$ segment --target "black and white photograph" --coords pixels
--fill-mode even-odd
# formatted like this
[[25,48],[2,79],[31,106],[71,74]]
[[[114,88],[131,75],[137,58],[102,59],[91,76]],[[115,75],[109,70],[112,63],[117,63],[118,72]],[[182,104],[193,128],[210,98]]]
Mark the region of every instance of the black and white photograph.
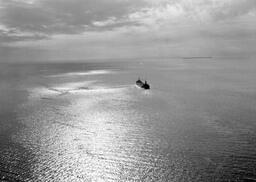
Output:
[[256,182],[256,0],[0,0],[0,182]]

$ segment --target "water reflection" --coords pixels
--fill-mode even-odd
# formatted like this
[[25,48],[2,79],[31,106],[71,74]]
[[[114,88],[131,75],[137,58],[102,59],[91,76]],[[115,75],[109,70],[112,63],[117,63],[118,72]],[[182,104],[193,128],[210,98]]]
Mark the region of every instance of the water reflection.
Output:
[[[34,178],[43,181],[50,178],[60,181],[81,180],[99,181],[100,179],[105,181],[122,179],[123,168],[127,167],[133,169],[140,161],[134,152],[130,151],[135,148],[135,141],[129,139],[129,135],[134,127],[129,119],[135,119],[141,117],[133,109],[132,113],[126,112],[126,114],[121,110],[129,108],[129,96],[125,93],[126,89],[109,89],[101,92],[78,93],[64,97],[63,100],[69,100],[72,96],[72,101],[63,107],[62,100],[58,101],[60,105],[56,107],[56,103],[46,102],[39,104],[36,102],[30,106],[36,109],[28,117],[24,118],[30,129],[24,133],[31,132],[30,139],[26,138],[25,141],[31,141],[33,146],[38,146],[37,160],[39,160],[34,167]],[[118,98],[122,99],[125,104],[121,104]],[[147,165],[148,161],[141,161],[142,163]],[[126,178],[130,175],[125,175]]]
[[[247,139],[241,136],[233,135],[232,128],[226,128],[220,125],[220,120],[216,117],[209,117],[209,114],[187,107],[188,104],[181,104],[174,98],[165,102],[161,99],[162,95],[153,91],[145,92],[134,87],[116,88],[107,87],[101,89],[91,90],[78,90],[59,97],[52,96],[53,100],[46,100],[36,96],[25,106],[30,115],[24,114],[23,123],[27,126],[21,135],[25,145],[35,153],[35,160],[32,164],[33,177],[31,179],[38,181],[152,181],[199,181],[211,180],[213,174],[216,180],[220,180],[232,178],[229,169],[234,170],[234,164],[241,171],[239,157],[244,163],[249,151],[251,156],[255,151],[254,145],[246,143]],[[248,157],[248,162],[243,164],[247,168],[254,163],[255,158]],[[239,155],[232,159],[231,153]]]
[[[13,130],[10,135],[6,134],[14,147],[2,147],[1,154],[1,161],[7,162],[10,167],[8,171],[25,175],[21,179],[26,181],[139,181],[239,181],[255,179],[256,146],[255,107],[253,79],[256,73],[246,70],[247,76],[243,78],[238,76],[246,71],[242,70],[237,74],[230,77],[229,73],[233,74],[229,64],[211,61],[211,63],[186,63],[178,64],[179,69],[167,69],[169,64],[163,65],[159,64],[156,71],[152,65],[143,65],[152,71],[150,76],[152,85],[152,90],[146,92],[133,86],[130,79],[142,71],[138,69],[138,65],[132,65],[127,72],[114,72],[117,74],[94,74],[92,78],[82,73],[87,71],[77,69],[69,70],[70,66],[60,71],[53,70],[48,74],[45,70],[41,78],[31,77],[24,88],[28,90],[30,94],[28,101],[18,105],[17,115],[12,122],[3,122],[5,128],[17,126],[17,130]],[[15,167],[23,160],[24,166],[21,171]],[[18,160],[17,164],[9,159],[13,158]],[[48,77],[44,75],[61,75],[54,77]],[[220,64],[224,64],[219,70]],[[246,90],[243,84],[247,85]],[[31,84],[34,80],[35,84]]]

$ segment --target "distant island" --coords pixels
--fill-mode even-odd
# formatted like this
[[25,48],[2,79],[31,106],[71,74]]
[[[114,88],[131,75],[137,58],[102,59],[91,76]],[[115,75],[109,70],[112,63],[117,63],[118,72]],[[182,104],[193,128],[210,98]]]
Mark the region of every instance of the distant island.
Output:
[[183,57],[183,59],[209,59],[214,58],[210,56],[206,56],[204,57]]

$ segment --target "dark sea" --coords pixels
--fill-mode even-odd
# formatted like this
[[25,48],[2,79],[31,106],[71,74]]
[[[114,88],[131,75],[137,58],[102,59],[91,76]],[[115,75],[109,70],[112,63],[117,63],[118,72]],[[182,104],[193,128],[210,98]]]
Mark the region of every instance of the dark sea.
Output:
[[[256,61],[252,59],[225,59],[211,58],[202,59],[158,59],[125,61],[121,60],[94,63],[0,64],[0,181],[37,182],[109,182],[113,181],[164,182],[193,182],[256,181]],[[147,80],[151,87],[150,91],[135,87],[135,81],[139,78]]]

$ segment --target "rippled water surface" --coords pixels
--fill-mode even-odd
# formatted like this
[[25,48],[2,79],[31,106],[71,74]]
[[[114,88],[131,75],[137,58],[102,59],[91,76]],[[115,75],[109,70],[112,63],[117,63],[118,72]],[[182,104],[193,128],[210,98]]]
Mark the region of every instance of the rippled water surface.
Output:
[[[252,60],[222,60],[218,59],[194,60],[169,60],[100,63],[44,64],[1,65],[0,104],[0,180],[13,181],[58,181],[62,182],[79,181],[182,181],[256,181],[256,63]],[[133,84],[139,76],[151,84],[151,90],[141,90]]]

